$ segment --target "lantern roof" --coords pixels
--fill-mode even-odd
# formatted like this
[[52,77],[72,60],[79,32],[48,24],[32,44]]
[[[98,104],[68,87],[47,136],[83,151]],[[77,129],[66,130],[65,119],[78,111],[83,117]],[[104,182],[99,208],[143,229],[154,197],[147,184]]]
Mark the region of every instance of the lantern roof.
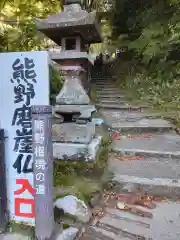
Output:
[[68,3],[70,4],[64,5],[64,11],[56,15],[52,15],[50,16],[46,19],[34,18],[34,22],[35,22],[38,30],[42,32],[49,38],[59,45],[61,45],[61,39],[65,37],[81,36],[85,43],[89,44],[94,43],[98,43],[102,42],[102,37],[101,39],[100,31],[97,20],[96,13],[95,11],[89,13],[85,10],[82,10],[81,5],[76,3],[72,4]]

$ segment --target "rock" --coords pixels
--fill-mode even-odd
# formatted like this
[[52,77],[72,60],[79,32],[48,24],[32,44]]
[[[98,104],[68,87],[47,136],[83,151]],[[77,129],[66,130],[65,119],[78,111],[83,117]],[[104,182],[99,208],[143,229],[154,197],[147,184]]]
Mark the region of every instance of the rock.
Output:
[[77,228],[71,227],[70,228],[63,230],[63,232],[58,236],[56,240],[74,240],[77,235],[79,230]]
[[82,200],[80,200],[76,197],[72,195],[69,195],[62,198],[57,199],[53,205],[59,209],[63,209],[64,213],[70,214],[71,215],[77,217],[77,219],[83,222],[87,222],[89,221],[91,216],[90,211],[86,205]]

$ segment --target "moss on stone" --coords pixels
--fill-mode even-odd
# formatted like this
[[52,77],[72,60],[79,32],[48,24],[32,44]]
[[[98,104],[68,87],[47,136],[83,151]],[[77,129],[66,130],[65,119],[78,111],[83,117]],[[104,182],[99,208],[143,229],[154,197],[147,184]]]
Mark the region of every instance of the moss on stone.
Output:
[[65,191],[61,194],[55,194],[55,198],[62,197],[68,195],[74,195],[86,202],[88,202],[94,193],[100,190],[104,181],[103,176],[105,169],[107,165],[109,150],[110,139],[108,137],[102,139],[101,146],[97,154],[96,160],[90,162],[76,161],[54,161],[54,185],[56,188],[60,188]]
[[92,102],[96,102],[97,98],[97,93],[96,88],[92,88],[90,93],[90,97],[92,101]]
[[63,228],[64,230],[69,228],[71,226],[69,224],[65,223],[63,223]]
[[109,151],[108,146],[109,142],[102,140],[102,143],[100,148],[97,154],[97,156],[96,160],[88,162],[80,161],[76,161],[70,160],[72,161],[60,160],[54,161],[54,186],[57,186],[62,183],[66,185],[69,185],[69,180],[75,176],[75,178],[77,174],[80,177],[86,176],[87,178],[89,177],[94,178],[99,177],[100,172],[102,175],[102,171],[106,164],[108,159],[108,155]]

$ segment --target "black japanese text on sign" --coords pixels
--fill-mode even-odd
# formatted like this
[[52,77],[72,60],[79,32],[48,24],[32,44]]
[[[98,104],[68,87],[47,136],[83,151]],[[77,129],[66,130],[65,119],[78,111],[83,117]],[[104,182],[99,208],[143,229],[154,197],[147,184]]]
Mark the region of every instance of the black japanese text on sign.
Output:
[[19,153],[13,164],[13,168],[17,171],[18,174],[25,173],[33,173],[32,150],[32,132],[31,109],[31,99],[35,98],[34,84],[36,84],[36,79],[37,75],[34,69],[35,68],[35,64],[33,59],[25,58],[21,61],[18,57],[12,65],[13,72],[11,80],[11,83],[14,84],[14,103],[20,105],[18,104],[22,104],[21,106],[16,108],[13,114],[12,125],[17,127],[16,132],[16,136],[13,137],[15,141],[13,151]]

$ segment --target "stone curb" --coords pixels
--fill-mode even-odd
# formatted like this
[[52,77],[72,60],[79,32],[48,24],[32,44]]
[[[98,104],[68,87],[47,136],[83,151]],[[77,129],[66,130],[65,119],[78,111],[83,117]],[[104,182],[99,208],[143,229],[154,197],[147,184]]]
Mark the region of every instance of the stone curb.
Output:
[[143,194],[146,194],[159,197],[162,197],[174,199],[179,199],[180,193],[180,181],[179,179],[175,179],[155,178],[151,179],[138,177],[127,175],[123,175],[115,174],[115,175],[112,180],[113,186],[113,190],[117,191],[119,193],[129,192],[130,193],[135,193],[139,192]]
[[116,99],[114,100],[119,99],[123,99],[126,97],[117,95],[110,96],[106,94],[102,93],[104,94],[99,94],[98,92],[97,99]]
[[109,130],[117,130],[121,133],[127,133],[131,132],[131,134],[136,133],[136,134],[139,133],[139,134],[144,133],[150,133],[148,132],[155,133],[163,133],[171,131],[175,130],[174,129],[173,125],[172,127],[168,127],[164,126],[164,127],[159,126],[155,127],[147,126],[132,127],[134,126],[130,127],[123,127],[123,125],[120,129],[120,127],[113,127],[109,125],[106,126],[109,128],[111,129]]
[[118,148],[114,148],[110,150],[115,153],[128,154],[132,154],[136,156],[139,155],[137,156],[152,157],[168,157],[174,159],[180,159],[180,151],[178,152],[165,152],[148,150],[134,149],[124,149]]
[[147,107],[138,107],[131,106],[131,107],[124,105],[125,106],[120,105],[116,105],[112,106],[114,105],[102,104],[96,104],[96,107],[103,109],[109,109],[113,110],[118,109],[124,111],[134,112],[134,111],[138,112],[136,111],[141,111],[142,109],[143,108],[143,109]]

